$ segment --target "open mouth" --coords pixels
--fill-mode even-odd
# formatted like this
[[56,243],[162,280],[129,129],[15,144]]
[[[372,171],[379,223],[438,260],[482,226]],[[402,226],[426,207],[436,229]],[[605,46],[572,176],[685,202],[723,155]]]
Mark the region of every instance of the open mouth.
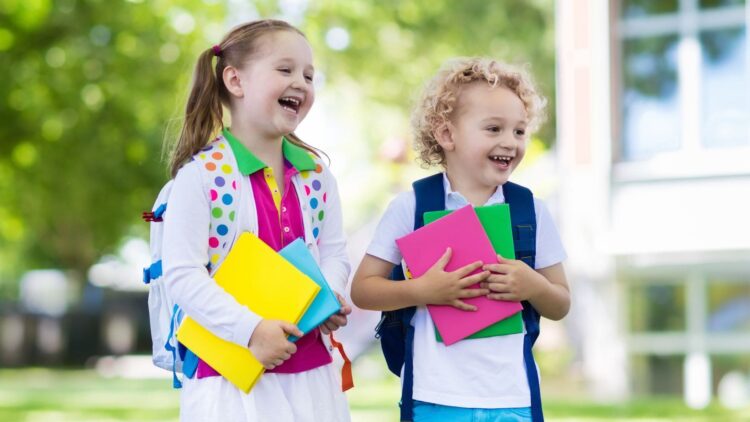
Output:
[[494,155],[492,155],[488,157],[492,163],[504,169],[509,168],[512,161],[514,157],[510,156]]
[[279,103],[284,109],[297,114],[299,111],[302,101],[300,98],[294,97],[283,97],[278,100]]

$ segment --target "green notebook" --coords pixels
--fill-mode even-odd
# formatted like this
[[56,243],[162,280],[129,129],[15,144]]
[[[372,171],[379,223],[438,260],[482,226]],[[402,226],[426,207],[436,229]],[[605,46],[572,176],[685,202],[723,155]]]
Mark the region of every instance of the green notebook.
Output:
[[[510,213],[508,204],[498,204],[488,206],[476,207],[475,210],[491,242],[496,253],[508,259],[515,259],[515,254]],[[466,339],[481,338],[522,333],[523,329],[522,314],[519,312],[471,335]],[[424,221],[426,225],[452,212],[444,210],[442,211],[433,211],[424,213]],[[442,342],[442,338],[436,328],[436,338],[438,342]]]

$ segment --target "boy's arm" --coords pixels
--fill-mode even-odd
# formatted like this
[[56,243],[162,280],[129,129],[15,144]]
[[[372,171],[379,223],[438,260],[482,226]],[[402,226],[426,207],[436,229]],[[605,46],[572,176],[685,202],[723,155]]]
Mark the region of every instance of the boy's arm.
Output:
[[475,289],[467,287],[482,281],[490,274],[487,270],[473,275],[468,275],[481,266],[482,262],[476,262],[451,272],[445,272],[444,269],[452,256],[449,248],[438,261],[423,276],[403,282],[395,282],[387,278],[393,268],[394,264],[366,253],[352,281],[351,296],[353,303],[359,307],[365,309],[386,311],[429,304],[437,304],[450,305],[466,311],[475,311],[476,307],[465,303],[462,299],[470,298],[488,294],[489,290],[483,288]]
[[570,295],[569,288],[562,263],[559,263],[548,267],[536,270],[536,272],[545,278],[547,282],[535,297],[529,297],[529,301],[541,316],[553,320],[559,320],[566,316],[570,308]]

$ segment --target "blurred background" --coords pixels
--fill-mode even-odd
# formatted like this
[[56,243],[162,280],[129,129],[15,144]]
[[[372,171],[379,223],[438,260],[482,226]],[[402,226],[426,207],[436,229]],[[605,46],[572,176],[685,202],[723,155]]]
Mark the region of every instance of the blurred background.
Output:
[[[450,56],[485,55],[528,66],[550,103],[548,123],[531,139],[528,154],[513,177],[548,202],[570,257],[565,264],[574,297],[571,313],[561,322],[544,321],[537,351],[547,418],[552,421],[603,420],[750,420],[750,55],[747,32],[750,8],[745,0],[506,0],[502,1],[228,0],[1,0],[0,9],[0,421],[178,420],[178,392],[171,388],[171,374],[151,366],[146,288],[141,269],[149,264],[148,224],[139,219],[168,178],[162,147],[176,137],[195,59],[235,24],[261,17],[281,17],[302,28],[315,50],[317,102],[297,133],[329,154],[340,187],[353,267],[359,263],[380,215],[391,198],[430,171],[420,168],[412,151],[408,115],[423,84]],[[398,380],[388,373],[372,334],[379,314],[357,310],[340,336],[354,360],[355,389],[349,392],[354,421],[397,420]]]

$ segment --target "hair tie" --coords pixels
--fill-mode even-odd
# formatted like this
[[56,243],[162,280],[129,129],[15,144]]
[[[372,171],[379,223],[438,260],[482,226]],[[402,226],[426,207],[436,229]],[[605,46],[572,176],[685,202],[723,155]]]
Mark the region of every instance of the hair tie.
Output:
[[211,47],[214,54],[216,57],[220,57],[222,53],[221,47],[219,45],[215,45]]

